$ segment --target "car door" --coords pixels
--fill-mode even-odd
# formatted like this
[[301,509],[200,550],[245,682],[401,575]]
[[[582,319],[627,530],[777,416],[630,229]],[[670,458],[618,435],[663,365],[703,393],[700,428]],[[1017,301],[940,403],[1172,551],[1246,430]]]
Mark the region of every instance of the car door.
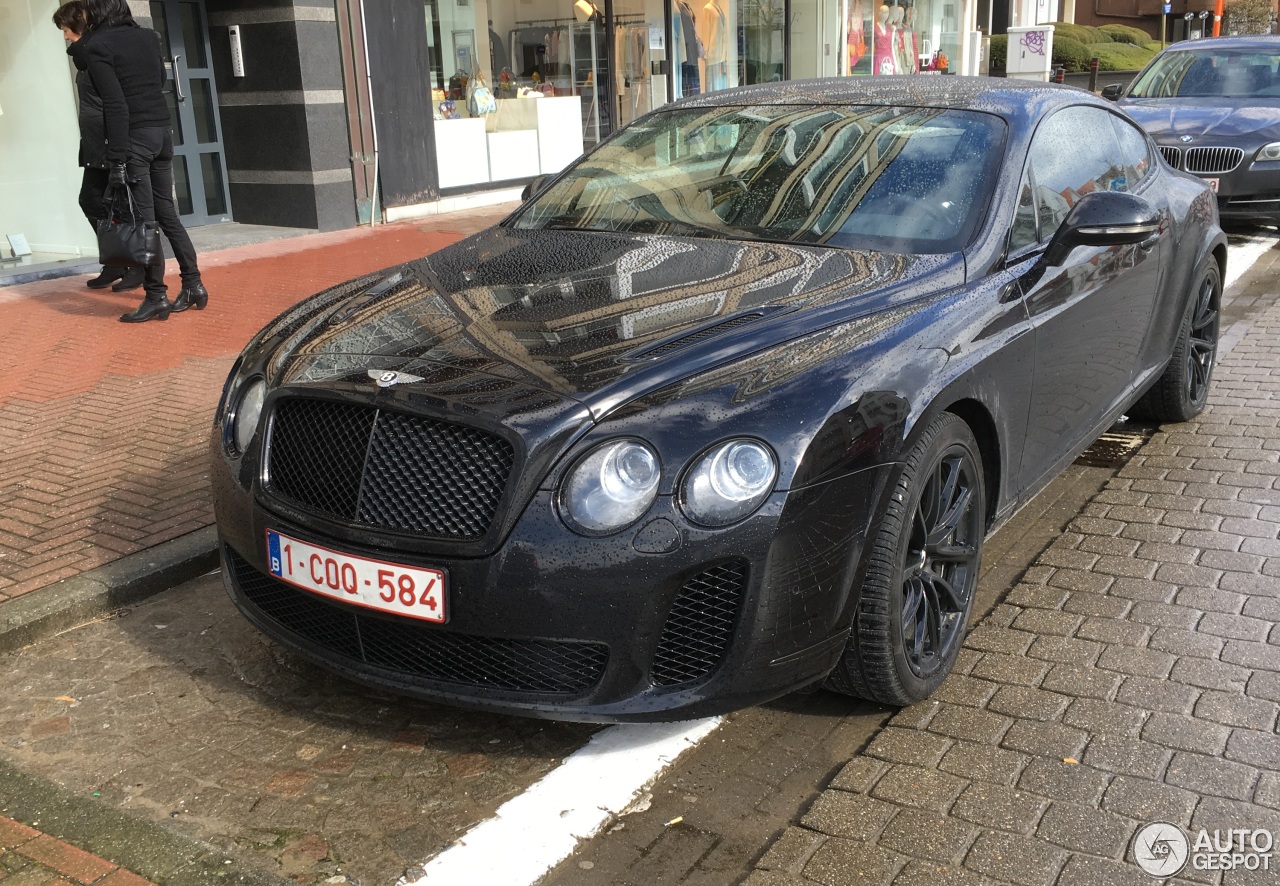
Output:
[[1020,282],[1035,338],[1034,378],[1021,471],[1024,489],[1033,487],[1096,436],[1115,416],[1132,387],[1160,281],[1161,255],[1168,239],[1162,231],[1140,244],[1106,247],[1079,246],[1059,266],[1048,266],[1042,259],[1046,247],[1076,201],[1094,190],[1134,191],[1145,199],[1161,199],[1148,186],[1149,157],[1145,165],[1133,159],[1133,144],[1126,153],[1117,134],[1116,121],[1124,122],[1104,108],[1077,106],[1060,110],[1043,122],[1034,136],[1023,181],[1017,221],[1011,236],[1011,256],[1023,255],[1027,261]]

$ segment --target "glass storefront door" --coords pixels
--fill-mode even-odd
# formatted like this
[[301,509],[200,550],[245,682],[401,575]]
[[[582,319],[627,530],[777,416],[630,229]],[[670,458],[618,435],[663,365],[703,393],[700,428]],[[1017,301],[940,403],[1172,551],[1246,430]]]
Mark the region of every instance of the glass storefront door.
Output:
[[161,50],[170,79],[164,94],[169,107],[175,154],[173,164],[177,204],[185,226],[193,226],[231,220],[226,171],[204,0],[150,0],[153,27],[161,37]]

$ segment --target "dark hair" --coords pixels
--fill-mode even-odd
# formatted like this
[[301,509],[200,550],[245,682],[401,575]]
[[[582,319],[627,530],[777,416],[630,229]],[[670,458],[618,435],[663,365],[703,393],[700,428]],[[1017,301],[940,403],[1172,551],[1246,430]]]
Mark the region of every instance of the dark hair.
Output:
[[71,0],[63,4],[53,13],[52,20],[56,27],[68,29],[78,35],[82,35],[87,28],[87,18],[84,0]]
[[95,30],[101,27],[118,26],[138,26],[133,17],[126,0],[84,0],[89,30]]

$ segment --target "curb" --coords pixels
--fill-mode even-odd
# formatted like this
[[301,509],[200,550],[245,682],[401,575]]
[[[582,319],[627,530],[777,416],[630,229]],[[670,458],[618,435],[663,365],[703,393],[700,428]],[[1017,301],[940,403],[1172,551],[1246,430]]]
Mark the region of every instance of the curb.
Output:
[[0,654],[7,653],[149,597],[218,568],[216,527],[210,526],[124,557],[119,560],[28,593],[0,605]]

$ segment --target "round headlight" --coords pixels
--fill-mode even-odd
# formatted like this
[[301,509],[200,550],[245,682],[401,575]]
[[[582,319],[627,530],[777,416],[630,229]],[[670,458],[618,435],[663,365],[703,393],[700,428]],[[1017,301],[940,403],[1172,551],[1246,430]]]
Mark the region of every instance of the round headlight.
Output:
[[620,440],[604,444],[596,448],[573,469],[563,487],[562,508],[567,521],[572,528],[587,534],[606,534],[618,531],[633,523],[648,510],[656,496],[661,471],[657,454],[645,444],[632,440]]
[[1263,146],[1259,151],[1257,155],[1257,160],[1270,161],[1280,160],[1280,142],[1274,142]]
[[684,482],[682,505],[687,516],[695,523],[711,527],[725,526],[744,518],[756,510],[772,490],[777,474],[777,466],[773,451],[755,440],[739,439],[721,444],[704,455],[689,472]]
[[233,438],[238,453],[245,453],[256,431],[261,414],[266,391],[266,386],[262,378],[253,380],[244,388],[239,397],[233,415]]

